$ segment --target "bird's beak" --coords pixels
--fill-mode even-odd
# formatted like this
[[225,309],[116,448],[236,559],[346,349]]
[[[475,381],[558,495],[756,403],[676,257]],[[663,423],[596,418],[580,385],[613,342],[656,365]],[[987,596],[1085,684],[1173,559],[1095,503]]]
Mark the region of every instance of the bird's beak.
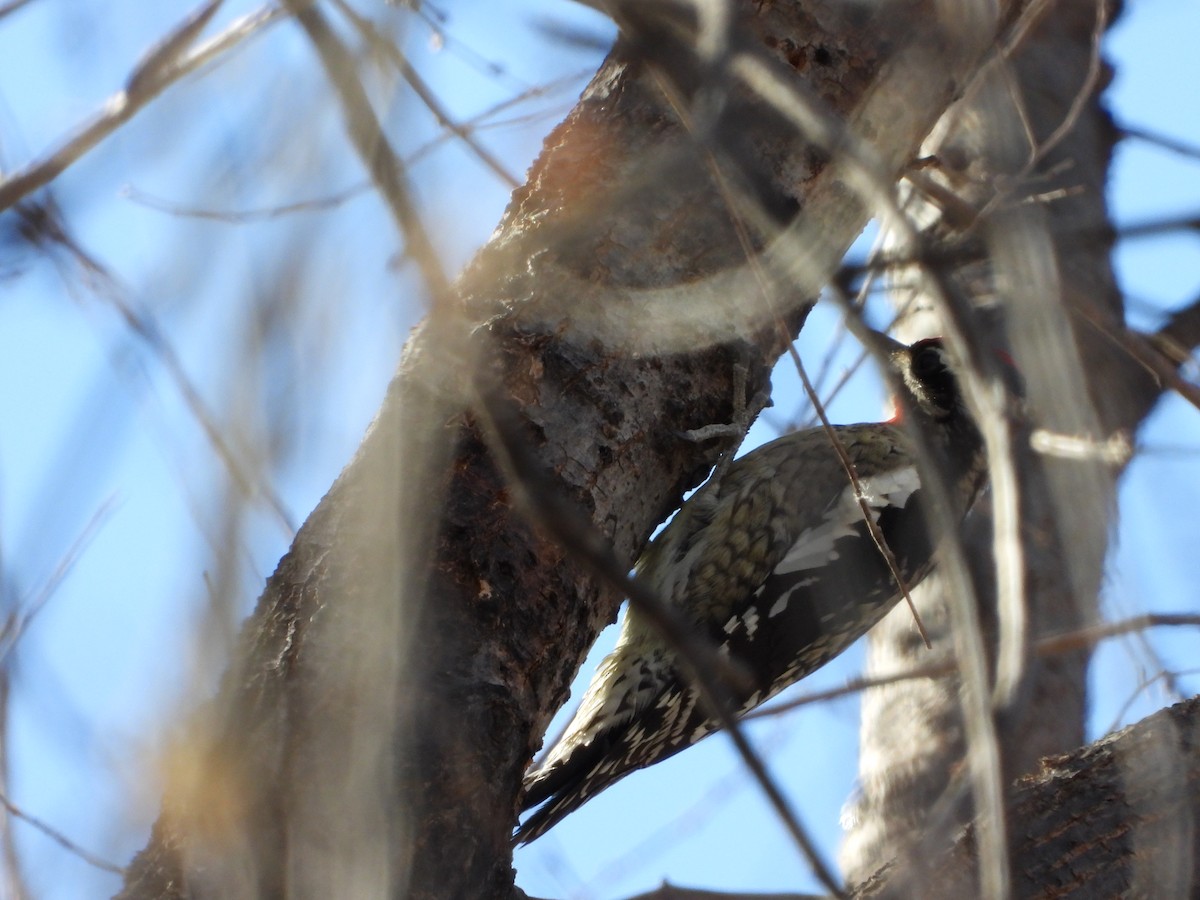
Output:
[[872,341],[874,345],[873,349],[877,354],[877,358],[889,362],[893,370],[900,371],[901,366],[897,358],[908,353],[909,349],[908,345],[880,332],[874,332]]
[[896,340],[881,332],[875,332],[875,339],[878,343],[880,349],[889,354],[908,349],[908,345],[902,342]]

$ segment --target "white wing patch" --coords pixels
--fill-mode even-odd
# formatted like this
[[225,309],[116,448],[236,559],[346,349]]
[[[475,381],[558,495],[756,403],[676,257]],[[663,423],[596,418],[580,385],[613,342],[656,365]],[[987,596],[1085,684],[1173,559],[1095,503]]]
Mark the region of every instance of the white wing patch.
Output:
[[818,576],[814,575],[807,578],[802,579],[795,584],[791,589],[780,595],[768,612],[768,618],[772,618],[784,612],[791,598],[796,591],[801,589],[808,588],[819,580]]
[[[847,484],[828,509],[819,524],[802,532],[775,569],[775,574],[783,575],[819,568],[837,556],[833,546],[838,539],[852,535],[859,522],[864,518],[852,485]],[[862,496],[871,512],[873,521],[877,523],[882,510],[888,507],[903,507],[911,496],[920,486],[919,476],[915,466],[907,466],[859,479]],[[779,615],[786,607],[791,591],[779,598],[768,612],[768,618]]]

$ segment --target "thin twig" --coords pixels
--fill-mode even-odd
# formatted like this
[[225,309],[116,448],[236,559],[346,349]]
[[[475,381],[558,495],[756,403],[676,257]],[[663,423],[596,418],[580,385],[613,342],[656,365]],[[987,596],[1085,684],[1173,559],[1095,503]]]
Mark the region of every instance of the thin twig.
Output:
[[1085,321],[1127,353],[1131,358],[1149,371],[1154,377],[1177,393],[1196,409],[1200,411],[1200,387],[1180,376],[1175,366],[1162,350],[1161,346],[1156,346],[1155,336],[1145,337],[1119,324],[1108,321],[1089,308],[1076,305],[1072,310]]
[[[239,210],[220,210],[189,206],[149,194],[131,185],[122,188],[121,194],[132,202],[175,216],[219,221],[238,224],[266,221],[290,215],[325,211],[336,208],[370,190],[373,185],[368,179],[340,191],[320,197],[267,207]],[[495,115],[522,103],[549,95],[581,80],[587,73],[577,72],[534,87],[499,102],[461,123],[461,127],[475,131],[514,126],[547,115],[545,111],[529,115],[493,121],[489,121]],[[404,165],[410,169],[440,146],[456,136],[449,128],[443,128],[441,132],[404,157]]]
[[13,816],[20,819],[33,827],[68,851],[94,867],[121,876],[125,875],[125,869],[105,860],[86,850],[59,831],[40,819],[24,811],[10,800],[6,795],[0,792],[0,804]]
[[33,0],[9,0],[9,2],[0,5],[0,20],[17,11]]
[[416,262],[435,306],[447,301],[450,296],[450,285],[432,240],[425,226],[408,185],[403,165],[391,146],[375,114],[356,70],[355,60],[317,7],[302,0],[285,0],[316,50],[326,74],[338,95],[350,140],[389,210],[408,247],[409,254]]
[[1096,16],[1092,32],[1088,68],[1083,82],[1073,98],[1067,112],[1055,130],[1037,147],[1024,167],[1024,174],[1030,173],[1076,126],[1087,104],[1094,96],[1103,71],[1103,60],[1101,45],[1108,23],[1109,3],[1104,0],[1095,0]]
[[164,78],[192,45],[220,8],[224,0],[210,0],[152,46],[143,56],[126,80],[125,93],[133,101],[144,93],[155,94],[154,86],[163,82]]
[[326,196],[268,207],[244,210],[218,210],[182,205],[144,192],[131,185],[123,186],[120,195],[136,204],[177,217],[220,221],[230,224],[244,224],[267,221],[299,213],[316,213],[336,208],[348,201],[369,191],[372,185],[368,180],[349,188]]
[[1159,681],[1167,681],[1166,692],[1168,696],[1180,697],[1179,693],[1174,687],[1174,682],[1180,678],[1200,674],[1200,669],[1195,668],[1173,671],[1164,668],[1148,679],[1142,678],[1139,683],[1113,717],[1105,733],[1114,731],[1121,725],[1129,711],[1140,695]]
[[1108,21],[1107,0],[1095,0],[1096,18],[1092,29],[1089,63],[1083,82],[1073,97],[1066,113],[1050,135],[1039,143],[1026,113],[1023,96],[1019,85],[1007,65],[1007,58],[1016,48],[1016,43],[1006,51],[1004,60],[1000,62],[1013,105],[1022,123],[1030,149],[1029,156],[1016,174],[1004,179],[997,189],[964,229],[968,235],[977,224],[988,220],[989,215],[1002,204],[1010,201],[1017,190],[1028,183],[1034,171],[1050,152],[1067,137],[1076,126],[1088,103],[1094,97],[1103,69],[1101,44]]
[[4,665],[37,615],[41,612],[99,532],[104,522],[115,507],[115,498],[111,497],[101,503],[78,535],[60,558],[47,580],[30,600],[22,604],[20,615],[11,615],[0,630],[0,665]]
[[467,125],[456,122],[427,83],[393,42],[382,35],[371,21],[361,16],[343,0],[333,0],[334,4],[350,22],[371,48],[385,57],[408,84],[434,117],[438,124],[458,137],[484,165],[511,188],[516,189],[521,183],[503,164],[498,158],[479,143]]
[[[367,180],[341,191],[320,197],[256,209],[234,210],[203,209],[198,206],[188,206],[144,192],[131,184],[121,188],[121,195],[138,204],[175,216],[212,220],[237,224],[268,221],[285,216],[331,210],[371,190],[371,181]],[[575,72],[528,89],[508,98],[461,122],[462,127],[474,132],[527,124],[549,113],[542,112],[491,121],[493,116],[526,102],[553,94],[587,77],[587,72]],[[427,140],[404,158],[404,166],[411,168],[456,135],[447,127],[438,136]]]
[[[853,373],[862,365],[868,354],[863,349],[853,364],[841,374],[832,388],[826,391],[825,384],[832,371],[835,358],[849,336],[849,332],[844,322],[840,322],[834,338],[830,341],[814,382],[814,386],[818,392],[823,394],[823,402],[826,408],[848,382]],[[863,309],[880,273],[868,272],[858,287],[853,305],[858,308]],[[867,260],[874,259],[883,249],[883,235],[881,231],[875,237],[867,254]],[[815,413],[809,424],[816,424],[817,419]],[[891,328],[884,328],[885,334]]]
[[[856,278],[889,269],[910,266],[931,268],[984,261],[984,251],[977,247],[968,245],[947,250],[930,248],[919,245],[894,250],[875,259],[860,263],[849,263],[842,266],[838,273],[838,279],[849,284]],[[1200,213],[1179,214],[1113,227],[1108,224],[1056,231],[1057,235],[1082,243],[1093,240],[1126,240],[1151,239],[1178,232],[1200,233]]]
[[[592,881],[597,884],[607,885],[662,860],[674,848],[705,827],[716,813],[747,786],[744,769],[740,762],[715,781],[686,808],[642,839],[634,847],[602,863]],[[781,723],[773,730],[774,744],[788,726]]]
[[429,12],[431,5],[427,0],[423,2],[410,3],[410,9],[428,28],[441,47],[451,48],[451,52],[457,52],[458,56],[482,74],[508,81],[511,86],[522,92],[532,87],[528,82],[514,75],[504,64],[493,61],[459,38],[451,34],[443,27],[444,17],[440,20]]
[[1162,134],[1140,126],[1121,124],[1119,128],[1123,136],[1143,141],[1194,160],[1200,160],[1200,145],[1192,144],[1175,137]]
[[[11,706],[12,670],[10,666],[0,667],[0,794],[7,794],[11,786]],[[30,896],[17,847],[12,820],[6,816],[0,828],[0,844],[2,848],[6,877],[5,896],[18,900],[24,900]]]
[[[185,366],[171,343],[159,329],[152,318],[134,308],[126,298],[116,280],[101,263],[91,257],[74,239],[53,213],[52,208],[39,207],[42,214],[38,220],[39,234],[64,248],[91,279],[90,288],[116,311],[130,331],[148,346],[176,386],[189,412],[200,427],[213,450],[240,491],[249,499],[259,495],[289,539],[295,534],[296,528],[280,495],[265,481],[260,483],[245,469],[219,427],[216,419],[188,374]],[[32,204],[22,204],[18,211],[25,211]]]
[[[277,7],[265,7],[236,20],[225,30],[187,55],[171,59],[151,53],[149,70],[139,63],[127,80],[127,87],[111,96],[92,119],[79,127],[57,147],[38,160],[12,173],[0,181],[0,211],[7,209],[47,184],[132,118],[168,87],[282,18],[286,14]],[[216,4],[211,2],[178,26],[158,47],[169,46],[176,54],[182,54],[187,48],[174,38],[182,34],[192,41],[196,38],[195,19]]]
[[[1039,657],[1054,656],[1089,648],[1104,640],[1157,627],[1200,626],[1200,615],[1147,613],[1109,623],[1103,623],[1044,638],[1033,643],[1032,652]],[[778,716],[801,707],[844,697],[875,688],[912,680],[943,677],[954,673],[956,665],[948,661],[913,668],[886,675],[853,678],[838,687],[810,693],[748,713],[741,718],[745,720]]]
[[810,382],[802,362],[793,345],[789,345],[790,355],[799,374],[806,394],[812,404],[852,486],[865,523],[872,539],[887,565],[890,575],[898,587],[909,609],[926,649],[932,649],[932,644],[908,587],[899,569],[899,564],[869,506],[867,497],[861,485],[854,465],[827,416],[824,407]]

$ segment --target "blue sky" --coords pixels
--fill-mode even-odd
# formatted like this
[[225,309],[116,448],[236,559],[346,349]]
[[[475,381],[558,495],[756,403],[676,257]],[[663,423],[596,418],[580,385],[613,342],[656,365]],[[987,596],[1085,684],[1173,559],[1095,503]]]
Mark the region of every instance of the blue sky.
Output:
[[[111,284],[87,276],[63,253],[50,260],[0,240],[0,571],[5,615],[38,610],[11,656],[10,798],[92,852],[123,865],[142,844],[157,808],[156,759],[180,713],[213,690],[231,631],[288,545],[289,530],[261,495],[233,503],[229,477],[184,395],[189,388],[242,465],[271,487],[292,526],[302,521],[350,457],[380,400],[420,306],[395,233],[379,203],[365,191],[330,211],[238,222],[193,218],[153,206],[246,212],[326,196],[363,183],[311,54],[298,30],[284,22],[204,76],[181,83],[62,177],[54,193],[78,242],[114,276]],[[600,898],[625,896],[667,880],[717,889],[806,889],[814,884],[721,736],[611,789],[518,856],[519,883],[534,895]],[[466,119],[528,88],[575,74],[565,87],[515,107],[478,135],[519,176],[573,100],[601,54],[551,41],[537,23],[551,17],[608,36],[603,19],[571,3],[446,2],[443,36],[402,10],[386,14],[407,24],[405,49],[456,116]],[[0,23],[0,169],[12,170],[53,146],[119,87],[141,53],[192,8],[176,2],[38,0]],[[1200,562],[1186,528],[1200,504],[1200,426],[1195,410],[1172,398],[1158,411],[1122,487],[1122,521],[1104,590],[1109,613],[1196,610]],[[1106,46],[1118,69],[1109,97],[1119,121],[1200,145],[1200,121],[1190,87],[1200,82],[1200,5],[1168,0],[1132,0]],[[829,857],[837,851],[839,811],[853,785],[858,701],[850,698],[753,725],[752,734]],[[507,201],[508,189],[452,141],[421,158],[411,173],[448,270],[457,270],[487,238]],[[1110,197],[1118,223],[1130,223],[1200,209],[1200,163],[1131,140],[1119,149]],[[1200,245],[1194,234],[1122,244],[1115,257],[1134,323],[1145,325],[1200,293]],[[1156,683],[1124,711],[1125,701],[1159,664],[1135,641],[1105,644],[1093,672],[1093,732],[1137,719],[1170,699]],[[118,884],[23,823],[14,825],[32,894],[49,898],[106,895]],[[436,126],[404,90],[385,89],[383,108],[403,153],[437,136]],[[761,442],[798,404],[794,375],[784,367],[775,377],[776,409],[753,429],[750,441]],[[835,421],[875,417],[879,391],[865,379],[831,406]],[[1197,651],[1191,634],[1154,634],[1149,643],[1171,669],[1186,669]],[[131,333],[117,308],[135,309],[178,357],[181,379],[158,347]],[[800,339],[805,358],[820,360],[836,319],[821,310]],[[837,685],[859,672],[857,648],[807,682],[804,690]],[[216,26],[254,7],[233,1]],[[612,639],[604,635],[581,679]],[[232,598],[227,610],[211,602],[213,594]],[[385,16],[378,2],[361,11]]]

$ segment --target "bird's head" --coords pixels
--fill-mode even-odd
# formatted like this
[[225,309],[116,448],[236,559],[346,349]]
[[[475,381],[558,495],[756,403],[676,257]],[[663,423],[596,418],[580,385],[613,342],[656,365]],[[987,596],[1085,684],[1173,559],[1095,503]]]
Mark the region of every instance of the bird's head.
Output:
[[[910,345],[888,340],[888,352],[889,360],[911,407],[917,414],[934,422],[970,416],[948,351],[941,337],[933,337],[917,341]],[[1017,401],[1024,396],[1022,379],[1008,354],[997,353],[996,361],[1009,396]],[[900,419],[903,413],[903,406],[897,402],[895,418]]]

